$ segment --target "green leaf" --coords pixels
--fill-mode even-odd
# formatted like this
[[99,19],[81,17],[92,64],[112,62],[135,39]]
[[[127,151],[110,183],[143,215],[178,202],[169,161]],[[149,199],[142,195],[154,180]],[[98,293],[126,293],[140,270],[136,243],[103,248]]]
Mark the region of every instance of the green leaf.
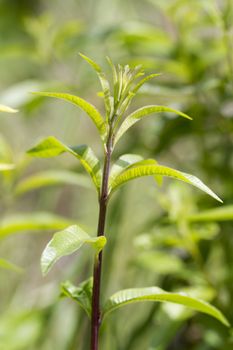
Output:
[[74,220],[70,220],[61,216],[60,216],[45,212],[36,212],[32,214],[21,214],[11,215],[6,217],[1,220],[0,229],[0,238],[4,237],[21,232],[28,231],[33,231],[56,230],[61,230],[70,225],[74,223]]
[[113,103],[114,103],[113,98],[111,95],[110,86],[108,81],[104,73],[101,68],[98,64],[88,57],[80,53],[80,56],[90,64],[90,65],[96,72],[100,81],[104,95],[104,99],[107,116],[107,117],[111,118],[112,113],[114,108]]
[[91,177],[98,191],[99,191],[101,185],[102,179],[102,173],[99,160],[95,155],[91,148],[86,145],[82,145],[74,147],[69,147],[65,145],[54,137],[50,136],[42,141],[34,147],[27,151],[28,154],[35,157],[52,157],[57,156],[65,152],[67,152],[78,158],[85,169]]
[[89,317],[91,317],[92,303],[92,294],[93,282],[93,278],[91,277],[80,284],[76,287],[69,281],[62,283],[61,288],[61,296],[64,297],[69,297],[76,301],[86,312]]
[[16,167],[15,166],[14,164],[6,163],[0,163],[0,171],[5,171],[12,170]]
[[[118,160],[113,164],[110,174],[109,181],[109,186],[111,187],[115,180],[117,176],[121,174],[124,170],[134,167],[136,163],[136,165],[146,165],[150,164],[155,165],[157,164],[157,161],[153,159],[143,159],[142,156],[134,154],[127,154],[120,156]],[[155,179],[158,184],[161,185],[162,181],[162,176],[159,175],[155,175]]]
[[188,216],[187,219],[192,222],[201,222],[210,221],[214,222],[221,221],[229,221],[233,220],[233,205],[228,205],[221,207],[207,210]]
[[17,110],[12,108],[5,105],[0,104],[0,112],[15,113],[19,111]]
[[1,268],[14,271],[18,273],[22,273],[23,271],[23,269],[12,263],[7,260],[0,258],[0,268]]
[[84,111],[87,113],[87,114],[92,120],[99,131],[99,132],[101,136],[103,140],[107,132],[106,127],[105,121],[97,109],[91,104],[85,100],[77,96],[66,93],[46,92],[34,92],[32,93],[40,96],[51,97],[64,100],[69,102],[79,107]]
[[68,184],[82,186],[88,188],[90,187],[88,182],[85,176],[76,173],[72,171],[52,170],[44,171],[39,172],[34,175],[30,176],[18,183],[16,187],[15,192],[17,195],[21,195],[27,192],[44,187],[57,185],[64,184]]
[[152,79],[156,77],[162,75],[159,73],[155,74],[151,74],[145,77],[139,81],[133,89],[132,91],[135,95],[141,87],[142,86],[147,82]]
[[192,185],[198,188],[204,192],[211,196],[220,202],[222,201],[213,191],[204,184],[201,180],[194,176],[174,169],[167,167],[159,165],[142,165],[135,163],[133,167],[127,169],[115,178],[111,185],[110,191],[114,191],[121,185],[131,180],[139,177],[155,175],[160,175],[174,178],[178,180],[183,181]]
[[126,118],[121,125],[116,135],[114,144],[116,144],[125,132],[138,121],[147,116],[154,113],[169,112],[177,114],[183,117],[191,120],[192,118],[187,115],[184,113],[169,107],[164,106],[152,105],[148,105],[150,106],[145,106],[135,111],[128,116]]
[[111,169],[109,180],[109,183],[111,187],[111,184],[114,180],[122,171],[126,169],[131,165],[140,161],[143,159],[140,155],[132,154],[125,154],[121,156],[120,156],[118,160],[114,163]]
[[222,313],[216,308],[208,303],[198,298],[193,298],[189,296],[184,293],[173,293],[167,292],[157,287],[150,287],[146,288],[135,288],[123,290],[120,291],[111,296],[107,301],[104,306],[103,313],[103,318],[111,312],[122,306],[132,303],[146,301],[169,302],[186,306],[196,311],[202,312],[211,316],[217,319],[225,325],[230,327],[229,323]]
[[89,243],[95,248],[97,252],[101,251],[106,243],[106,239],[104,236],[94,237],[90,236],[77,225],[72,225],[62,231],[55,233],[53,237],[46,247],[42,254],[41,261],[41,266],[42,274],[46,275],[52,267],[61,257],[69,255],[73,253],[79,249],[85,243]]

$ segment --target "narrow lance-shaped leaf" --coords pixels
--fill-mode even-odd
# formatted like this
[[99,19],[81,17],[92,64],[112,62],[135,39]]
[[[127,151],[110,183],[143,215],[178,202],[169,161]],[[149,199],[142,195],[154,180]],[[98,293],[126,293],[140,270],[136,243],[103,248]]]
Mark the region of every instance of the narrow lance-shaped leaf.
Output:
[[42,141],[34,147],[30,149],[27,153],[32,156],[37,157],[52,157],[57,156],[65,152],[67,152],[73,155],[78,158],[85,169],[91,177],[99,193],[99,190],[101,185],[102,173],[99,160],[95,155],[91,148],[86,145],[84,145],[73,147],[69,147],[64,144],[52,136],[42,140]]
[[128,116],[126,118],[121,125],[116,135],[115,140],[115,145],[118,141],[127,130],[137,122],[143,118],[149,115],[154,113],[169,112],[177,114],[187,119],[193,119],[184,113],[169,107],[156,105],[148,105],[150,106],[145,106],[135,111]]
[[194,176],[171,168],[159,165],[140,165],[134,164],[134,166],[129,169],[127,169],[115,178],[111,185],[112,187],[109,191],[114,191],[121,185],[129,181],[139,177],[155,175],[160,175],[169,177],[174,178],[178,180],[183,181],[196,187],[214,198],[220,202],[222,201],[213,191],[204,184],[201,180]]
[[40,96],[51,97],[67,101],[81,108],[81,109],[87,113],[87,115],[91,118],[98,130],[103,140],[105,139],[107,129],[106,126],[105,122],[102,116],[98,110],[91,104],[85,100],[77,96],[66,93],[48,92],[34,92],[32,93]]
[[[139,166],[140,165],[156,165],[157,161],[153,159],[143,159],[142,156],[133,154],[126,154],[119,157],[119,158],[113,165],[111,171],[109,181],[109,186],[111,187],[113,183],[117,176],[121,174],[124,170],[129,169],[135,166],[135,165]],[[162,176],[158,175],[154,175],[155,179],[159,186],[162,184]]]
[[142,156],[134,154],[125,154],[121,156],[120,156],[118,160],[114,163],[111,169],[109,180],[109,184],[111,185],[111,184],[114,180],[122,171],[126,169],[131,165],[140,161],[143,160]]
[[183,293],[173,293],[167,292],[157,287],[148,287],[146,288],[137,288],[122,290],[116,293],[110,297],[107,301],[104,306],[103,313],[103,318],[107,316],[111,312],[125,305],[133,303],[146,301],[163,302],[169,302],[177,304],[183,305],[192,309],[209,315],[217,319],[225,325],[229,327],[229,323],[222,313],[218,309],[206,302],[198,298],[193,298]]
[[148,75],[147,76],[140,80],[132,90],[132,91],[135,95],[138,91],[145,83],[154,78],[161,75],[161,73],[156,73]]
[[17,110],[12,108],[5,105],[0,104],[0,112],[15,113],[19,111]]
[[88,57],[80,53],[80,56],[86,61],[90,64],[90,65],[96,72],[100,81],[103,90],[105,106],[107,114],[107,117],[110,116],[110,118],[114,108],[113,103],[114,103],[113,98],[111,95],[110,86],[108,81],[104,73],[101,68],[98,64]]
[[21,195],[25,193],[36,189],[43,188],[49,186],[53,186],[61,184],[67,184],[76,185],[88,188],[90,187],[89,183],[87,179],[84,175],[76,173],[72,171],[54,170],[50,170],[46,171],[42,171],[32,175],[23,180],[17,184],[15,191],[16,195]]
[[55,233],[53,237],[46,247],[42,254],[41,261],[41,268],[43,275],[46,275],[52,267],[61,257],[69,255],[73,253],[79,249],[85,243],[91,244],[95,248],[97,252],[101,251],[106,243],[106,239],[104,236],[94,237],[90,236],[77,225],[73,225],[60,232]]
[[68,281],[62,284],[61,287],[61,297],[67,297],[71,298],[77,302],[86,312],[89,317],[91,317],[92,303],[92,293],[93,283],[93,279],[92,277],[79,284],[76,288],[72,283]]

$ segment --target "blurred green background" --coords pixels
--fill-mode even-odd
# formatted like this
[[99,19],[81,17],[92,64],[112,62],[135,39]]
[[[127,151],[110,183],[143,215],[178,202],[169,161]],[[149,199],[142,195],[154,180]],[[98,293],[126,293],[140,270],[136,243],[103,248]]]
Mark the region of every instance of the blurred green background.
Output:
[[[232,174],[233,162],[233,6],[232,0],[65,0],[50,1],[40,0],[0,0],[0,103],[19,109],[19,113],[12,115],[1,113],[0,162],[15,162],[15,170],[1,173],[0,270],[0,350],[87,350],[89,343],[89,324],[83,311],[72,301],[59,298],[60,283],[68,279],[77,284],[92,274],[92,254],[87,247],[74,256],[63,259],[46,278],[42,278],[39,263],[41,252],[53,233],[73,222],[79,222],[90,232],[96,233],[97,213],[97,198],[79,164],[67,155],[50,160],[30,159],[24,152],[42,138],[53,135],[68,144],[89,144],[100,156],[101,147],[94,127],[80,110],[66,103],[37,97],[29,92],[48,90],[70,92],[85,98],[103,110],[102,100],[96,92],[100,90],[96,77],[87,64],[79,57],[78,52],[87,54],[108,70],[105,55],[110,56],[115,64],[142,64],[147,72],[164,73],[142,89],[132,109],[147,104],[163,104],[179,109],[193,117],[193,122],[168,114],[149,118],[133,128],[123,139],[116,151],[116,157],[124,153],[134,153],[155,159],[164,164],[199,176],[224,199],[224,205],[219,204],[207,196],[182,184],[169,180],[159,187],[150,179],[132,182],[113,197],[109,210],[107,230],[108,244],[104,254],[104,262],[102,299],[123,288],[156,285],[170,291],[185,290],[215,304],[233,324],[233,243],[232,230],[233,208],[232,200],[233,192]],[[145,305],[129,306],[114,313],[102,327],[101,350],[233,350],[233,332],[209,317],[169,304],[165,306],[150,303]],[[17,266],[7,265],[4,258]]]

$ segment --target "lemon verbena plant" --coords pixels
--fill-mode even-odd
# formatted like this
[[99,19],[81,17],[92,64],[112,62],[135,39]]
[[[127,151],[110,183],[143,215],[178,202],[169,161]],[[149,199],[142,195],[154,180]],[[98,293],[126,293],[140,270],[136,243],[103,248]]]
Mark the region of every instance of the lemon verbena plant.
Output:
[[43,252],[41,260],[42,275],[46,275],[56,262],[62,257],[73,253],[86,243],[92,245],[95,251],[94,258],[93,276],[77,287],[65,282],[62,287],[63,294],[76,300],[85,311],[91,320],[90,350],[97,350],[99,342],[99,330],[105,318],[114,310],[130,303],[146,301],[169,302],[184,305],[193,309],[210,315],[216,318],[224,324],[228,325],[227,321],[220,311],[204,301],[182,293],[167,292],[156,286],[141,288],[135,288],[118,291],[103,303],[100,299],[102,263],[102,257],[106,242],[105,231],[105,225],[108,205],[112,195],[116,191],[127,182],[143,176],[153,176],[159,183],[164,176],[185,182],[196,187],[221,202],[219,197],[197,177],[175,169],[157,163],[156,159],[144,159],[140,156],[132,154],[124,154],[118,159],[113,161],[114,150],[121,138],[133,125],[149,115],[165,112],[171,112],[187,119],[191,119],[188,115],[169,107],[158,105],[146,105],[127,115],[128,108],[142,85],[159,74],[153,74],[145,76],[142,67],[116,66],[107,58],[112,70],[112,78],[111,83],[99,65],[88,57],[81,55],[96,72],[102,87],[102,92],[105,108],[105,115],[101,114],[93,105],[80,97],[65,93],[47,92],[37,92],[38,95],[56,98],[70,102],[85,111],[95,125],[97,129],[103,144],[104,160],[102,164],[89,146],[83,145],[71,147],[64,144],[53,136],[46,138],[27,152],[32,156],[39,157],[52,157],[57,156],[65,152],[69,153],[78,159],[92,180],[98,196],[99,214],[96,236],[90,235],[77,225],[68,226],[65,230],[55,233]]

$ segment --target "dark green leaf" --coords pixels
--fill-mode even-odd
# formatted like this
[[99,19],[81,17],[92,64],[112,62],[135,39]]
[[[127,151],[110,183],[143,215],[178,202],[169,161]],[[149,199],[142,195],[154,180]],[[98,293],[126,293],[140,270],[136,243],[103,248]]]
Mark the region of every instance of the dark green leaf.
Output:
[[72,283],[68,281],[64,283],[62,283],[61,288],[61,294],[62,298],[64,296],[69,297],[76,301],[86,312],[89,317],[91,317],[92,304],[91,303],[92,298],[93,278],[91,277],[77,286],[77,287],[72,284]]

